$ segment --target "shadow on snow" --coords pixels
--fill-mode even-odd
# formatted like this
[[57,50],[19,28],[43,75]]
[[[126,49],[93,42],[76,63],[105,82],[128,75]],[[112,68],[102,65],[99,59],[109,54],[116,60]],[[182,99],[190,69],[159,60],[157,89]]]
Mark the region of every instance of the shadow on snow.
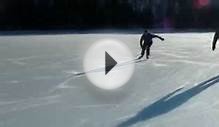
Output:
[[[167,113],[175,109],[179,106],[183,104],[206,89],[215,84],[218,82],[219,82],[219,75],[217,76],[212,78],[199,84],[196,86],[181,93],[177,94],[176,93],[180,91],[182,88],[178,89],[155,102],[148,106],[144,108],[140,111],[134,116],[123,122],[118,125],[117,127],[127,127],[135,124],[142,121],[146,121],[148,120],[156,117]],[[174,95],[175,93],[177,95]]]

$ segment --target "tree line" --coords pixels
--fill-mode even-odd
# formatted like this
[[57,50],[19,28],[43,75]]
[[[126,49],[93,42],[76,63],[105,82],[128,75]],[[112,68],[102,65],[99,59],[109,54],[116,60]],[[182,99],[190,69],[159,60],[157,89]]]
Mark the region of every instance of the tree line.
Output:
[[179,28],[190,29],[194,28],[197,29],[216,28],[219,24],[218,20],[219,18],[219,6],[214,6],[217,5],[217,0],[201,0],[206,3],[199,3],[198,4],[199,0],[0,0],[0,29],[4,30],[11,29],[82,29],[105,28],[154,28],[175,29]]

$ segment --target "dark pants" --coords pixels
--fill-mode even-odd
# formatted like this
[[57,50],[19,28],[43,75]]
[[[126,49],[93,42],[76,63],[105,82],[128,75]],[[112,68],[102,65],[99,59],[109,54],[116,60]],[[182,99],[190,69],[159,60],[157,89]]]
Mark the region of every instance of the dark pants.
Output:
[[144,56],[145,52],[146,49],[146,59],[149,59],[150,53],[150,48],[152,44],[148,45],[147,46],[142,48],[141,55],[138,59],[140,59]]

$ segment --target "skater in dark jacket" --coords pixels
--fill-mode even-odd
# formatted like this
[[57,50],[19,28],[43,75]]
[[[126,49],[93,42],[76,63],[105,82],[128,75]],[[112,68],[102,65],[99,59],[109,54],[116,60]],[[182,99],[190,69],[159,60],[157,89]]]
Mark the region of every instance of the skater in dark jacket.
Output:
[[146,29],[145,31],[141,37],[140,41],[140,45],[142,50],[141,52],[141,56],[137,58],[140,59],[144,56],[145,52],[146,49],[146,59],[149,59],[150,53],[150,47],[152,46],[153,42],[153,38],[158,38],[163,41],[164,41],[164,38],[160,37],[160,36],[149,33]]
[[212,50],[214,51],[216,49],[216,45],[217,41],[219,38],[219,33],[218,29],[215,33],[212,45]]

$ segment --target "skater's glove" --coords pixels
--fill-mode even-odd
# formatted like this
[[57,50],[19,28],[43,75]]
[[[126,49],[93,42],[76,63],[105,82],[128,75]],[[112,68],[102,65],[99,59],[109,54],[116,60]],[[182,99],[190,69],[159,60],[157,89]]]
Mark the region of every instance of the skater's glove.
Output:
[[160,39],[163,41],[166,39],[162,38]]

